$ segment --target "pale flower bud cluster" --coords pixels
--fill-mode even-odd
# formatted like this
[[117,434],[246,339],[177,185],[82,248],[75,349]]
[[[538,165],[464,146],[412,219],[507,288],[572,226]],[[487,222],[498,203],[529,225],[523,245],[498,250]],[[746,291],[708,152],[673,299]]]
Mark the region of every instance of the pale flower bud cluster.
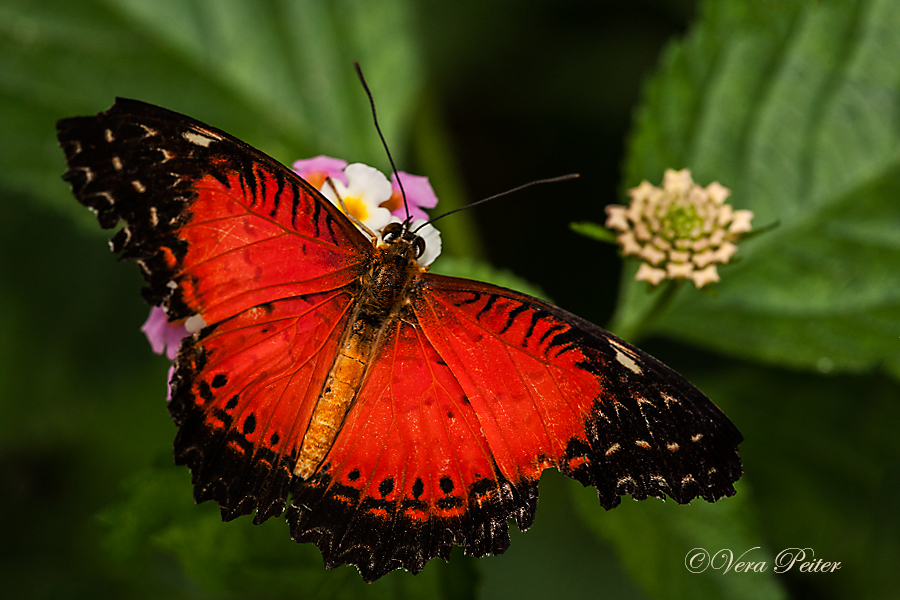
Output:
[[724,201],[730,194],[730,190],[715,182],[704,188],[694,183],[688,169],[677,171],[669,169],[665,173],[662,189],[645,181],[628,191],[632,201],[628,206],[610,205],[606,207],[607,216],[606,227],[618,232],[617,238],[624,255],[640,257],[643,261],[635,278],[656,285],[666,279],[690,279],[698,288],[719,280],[716,264],[726,264],[737,250],[736,243],[742,235],[750,230],[753,213],[748,210],[735,210]]

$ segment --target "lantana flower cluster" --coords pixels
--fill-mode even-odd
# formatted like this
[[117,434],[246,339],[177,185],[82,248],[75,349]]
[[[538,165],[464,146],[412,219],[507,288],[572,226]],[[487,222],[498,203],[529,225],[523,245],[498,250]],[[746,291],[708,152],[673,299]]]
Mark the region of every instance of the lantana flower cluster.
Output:
[[736,241],[751,228],[752,211],[746,210],[735,210],[725,202],[731,191],[715,181],[705,188],[693,182],[689,168],[678,171],[669,169],[665,172],[662,189],[645,181],[628,191],[632,201],[628,206],[610,205],[606,207],[607,216],[606,227],[618,232],[617,238],[624,255],[643,259],[635,278],[657,285],[666,279],[690,279],[698,288],[720,280],[716,264],[727,264],[737,250]]
[[[348,164],[345,160],[324,156],[299,160],[293,164],[293,170],[322,193],[331,202],[362,225],[361,231],[374,233],[380,242],[381,232],[388,223],[405,221],[407,214],[412,218],[411,229],[426,241],[425,251],[418,261],[421,266],[429,266],[441,252],[440,232],[427,222],[428,216],[424,210],[437,206],[438,199],[427,178],[399,171],[399,177],[403,187],[402,191],[396,174],[389,180],[377,169],[360,163]],[[173,323],[169,322],[164,309],[160,307],[153,307],[142,329],[156,354],[165,354],[172,362],[176,357],[183,338],[195,332],[196,328],[185,327],[191,319]],[[170,366],[167,380],[171,382],[175,365]],[[172,400],[170,386],[166,400]]]
[[[426,250],[418,261],[422,267],[432,263],[440,253],[441,242],[438,230],[426,223],[428,216],[423,209],[434,208],[439,200],[426,177],[399,171],[400,183],[395,173],[389,181],[381,171],[361,163],[348,164],[345,160],[320,155],[314,158],[299,160],[293,163],[293,170],[316,188],[335,205],[377,235],[391,222],[401,222],[407,218],[407,207],[412,218],[411,229],[425,240]],[[403,191],[406,197],[406,208],[403,201]],[[401,193],[400,181],[404,187]]]

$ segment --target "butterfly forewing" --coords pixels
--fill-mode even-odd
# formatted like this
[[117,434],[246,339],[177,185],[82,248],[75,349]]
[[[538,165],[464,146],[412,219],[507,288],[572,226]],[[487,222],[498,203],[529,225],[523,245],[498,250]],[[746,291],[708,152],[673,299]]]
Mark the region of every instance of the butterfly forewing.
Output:
[[67,119],[58,123],[59,137],[70,167],[65,176],[79,201],[95,211],[104,228],[125,224],[114,240],[115,249],[142,266],[149,285],[144,294],[154,303],[168,307],[170,320],[199,314],[208,325],[265,302],[293,295],[336,289],[355,281],[371,245],[334,207],[304,181],[271,158],[223,132],[177,113],[136,101],[119,99],[111,109],[96,116]]

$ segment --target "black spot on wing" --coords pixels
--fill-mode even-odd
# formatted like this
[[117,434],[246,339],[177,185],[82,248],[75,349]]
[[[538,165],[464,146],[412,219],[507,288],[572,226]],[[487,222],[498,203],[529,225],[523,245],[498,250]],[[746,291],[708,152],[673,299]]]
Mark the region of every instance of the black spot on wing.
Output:
[[256,428],[256,418],[254,414],[250,413],[245,420],[242,428],[242,432],[246,435],[252,434]]
[[392,492],[394,487],[394,482],[393,478],[386,478],[380,482],[378,489],[379,493],[383,498]]

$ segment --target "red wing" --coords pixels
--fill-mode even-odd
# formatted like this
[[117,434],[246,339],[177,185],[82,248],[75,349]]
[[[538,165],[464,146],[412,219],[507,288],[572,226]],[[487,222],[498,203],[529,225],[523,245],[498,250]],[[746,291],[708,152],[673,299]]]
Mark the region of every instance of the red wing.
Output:
[[185,342],[176,364],[170,413],[181,427],[175,445],[176,461],[191,467],[197,500],[217,499],[227,519],[258,509],[257,522],[283,511],[297,449],[331,363],[360,274],[371,257],[371,243],[329,202],[301,178],[266,155],[223,132],[185,116],[141,102],[119,99],[111,109],[95,116],[62,120],[56,127],[70,167],[65,175],[79,201],[95,211],[102,226],[109,229],[124,221],[124,228],[113,238],[113,249],[140,264],[148,284],[143,293],[150,303],[166,306],[170,321],[199,315],[206,327]]
[[174,444],[176,463],[190,466],[196,501],[215,500],[221,505],[224,520],[257,511],[255,523],[283,513],[302,439],[334,358],[346,323],[352,297],[342,290],[278,300],[244,312],[214,327],[204,329],[193,344],[185,346],[180,353],[174,380],[170,411],[180,428]]
[[403,318],[388,336],[361,391],[322,467],[308,482],[295,478],[291,504],[287,514],[294,540],[318,544],[329,567],[350,563],[358,565],[363,577],[370,582],[398,567],[417,572],[435,555],[447,559],[454,544],[464,546],[470,554],[502,553],[508,546],[507,518],[516,518],[522,530],[531,524],[537,500],[536,482],[509,483],[498,470],[478,416],[459,383],[418,326]]
[[587,485],[597,486],[602,505],[611,509],[626,492],[639,499],[667,493],[682,504],[699,495],[710,501],[734,494],[732,484],[742,472],[736,449],[742,437],[714,405],[684,379],[648,355],[575,316],[533,298],[478,282],[426,275],[411,295],[411,307],[387,338],[360,393],[322,467],[309,481],[295,480],[287,516],[294,540],[317,543],[329,567],[355,563],[369,582],[400,566],[416,573],[434,556],[448,557],[453,544],[476,556],[502,553],[509,545],[507,519],[514,518],[522,530],[534,521],[540,472],[551,465]]
[[584,484],[596,486],[602,506],[612,509],[626,492],[637,499],[668,494],[682,504],[700,495],[709,502],[735,493],[732,485],[743,471],[736,449],[743,437],[718,408],[690,383],[654,358],[594,325],[547,303],[512,291],[476,282],[427,274],[421,302],[414,302],[416,317],[426,337],[459,382],[475,413],[503,477],[517,485],[538,480],[542,469],[553,466]]
[[337,289],[355,280],[371,250],[371,243],[329,202],[303,180],[270,157],[223,132],[178,113],[136,101],[119,99],[111,109],[94,117],[80,117],[59,121],[58,135],[70,166],[64,178],[70,182],[79,201],[96,212],[102,227],[111,228],[123,220],[126,226],[113,238],[114,249],[141,265],[148,284],[144,294],[151,303],[166,306],[171,321],[198,314],[210,325],[253,307],[280,298]]

